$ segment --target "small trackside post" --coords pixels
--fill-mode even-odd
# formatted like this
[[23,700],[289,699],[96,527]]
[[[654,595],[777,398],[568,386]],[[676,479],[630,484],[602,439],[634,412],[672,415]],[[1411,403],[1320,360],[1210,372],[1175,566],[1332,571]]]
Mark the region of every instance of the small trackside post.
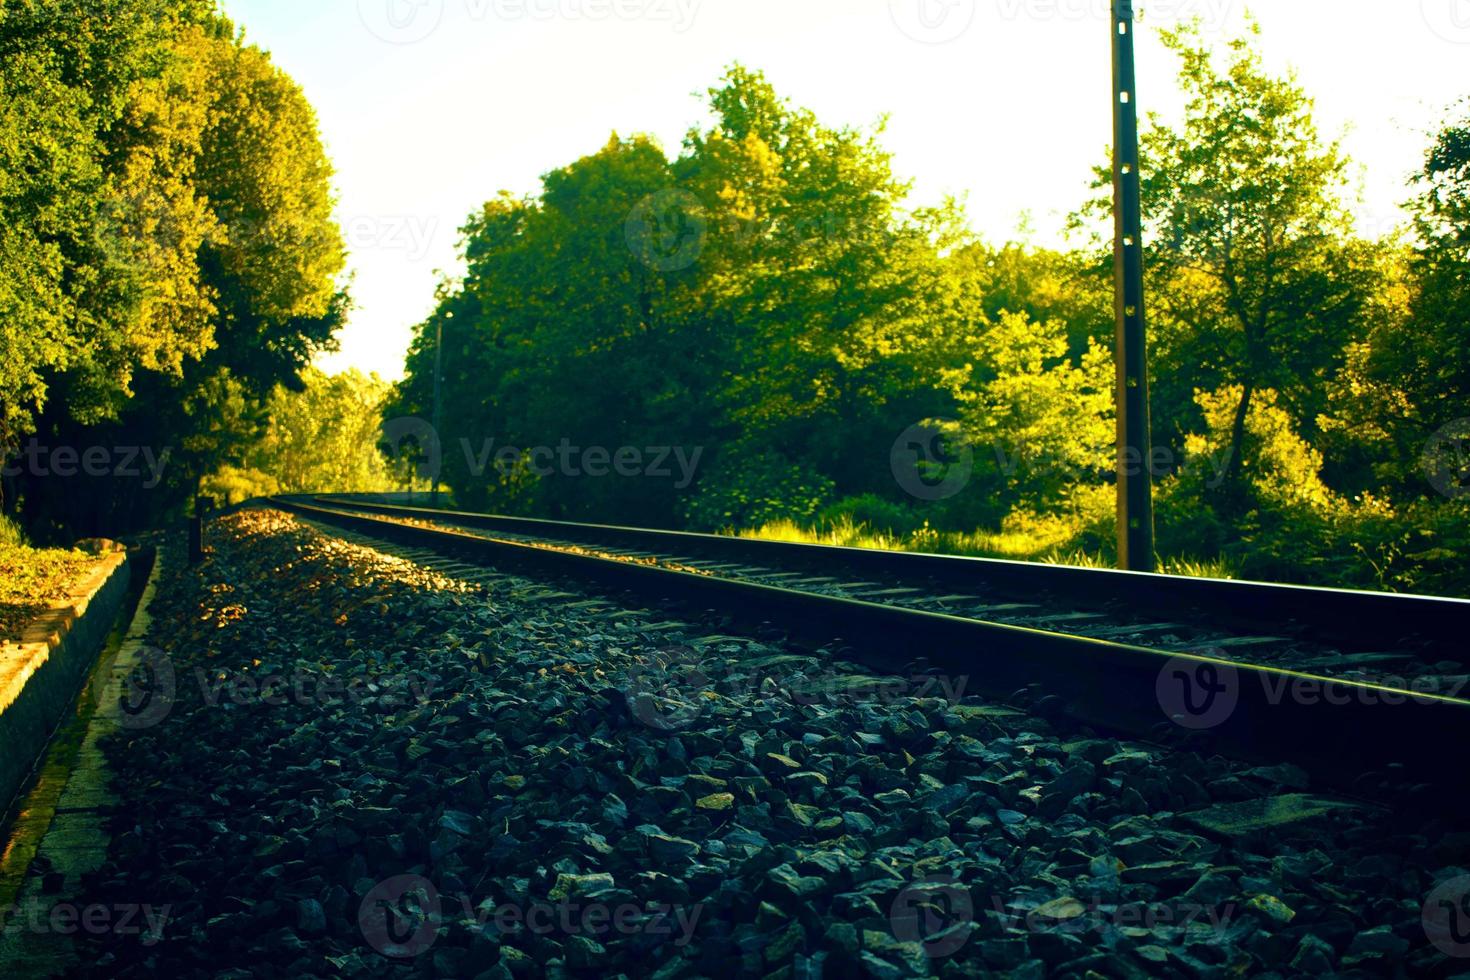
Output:
[[188,556],[190,564],[196,566],[202,563],[204,559],[204,522],[209,512],[213,510],[213,499],[202,496],[196,496],[194,500],[193,513],[189,523],[188,534]]

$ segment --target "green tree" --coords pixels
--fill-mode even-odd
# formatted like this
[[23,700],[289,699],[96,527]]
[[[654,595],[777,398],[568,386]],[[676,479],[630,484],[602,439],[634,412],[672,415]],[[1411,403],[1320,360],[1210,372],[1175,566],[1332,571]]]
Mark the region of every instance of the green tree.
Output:
[[704,207],[711,235],[700,263],[709,279],[704,305],[717,320],[735,373],[715,394],[739,437],[719,447],[720,454],[757,461],[772,456],[833,479],[842,494],[893,488],[886,453],[898,431],[946,403],[918,372],[937,322],[931,314],[943,293],[938,250],[959,243],[959,212],[951,203],[936,209],[910,210],[904,205],[911,186],[893,175],[890,156],[881,146],[882,122],[871,131],[825,126],[810,112],[781,99],[761,74],[736,65],[709,95],[716,122],[705,132],[690,132],[677,168],[683,188]]
[[1423,476],[1420,457],[1426,442],[1440,427],[1470,415],[1470,345],[1465,344],[1470,310],[1470,117],[1448,121],[1427,150],[1423,169],[1413,180],[1420,193],[1409,205],[1414,218],[1412,243],[1380,250],[1369,330],[1348,348],[1345,369],[1329,388],[1330,405],[1322,421],[1332,454],[1346,463],[1350,476],[1345,487],[1353,492],[1374,491],[1407,499],[1435,493]]
[[965,523],[995,525],[1014,509],[1036,514],[1077,514],[1111,471],[1113,439],[1112,371],[1110,350],[1092,340],[1081,357],[1070,354],[1066,325],[1061,320],[1033,321],[1023,314],[1003,311],[992,320],[980,313],[949,337],[956,348],[953,366],[940,369],[936,379],[949,390],[958,407],[958,418],[946,427],[956,442],[971,447],[974,475],[963,496],[952,507]]
[[242,465],[222,465],[204,481],[205,493],[244,498],[262,493],[359,492],[386,492],[395,486],[378,445],[382,407],[392,388],[375,375],[365,376],[354,369],[332,376],[310,367],[303,374],[301,391],[278,385],[264,405],[267,418],[264,434],[245,452]]
[[[544,176],[542,194],[529,202],[500,196],[464,227],[465,279],[445,284],[436,313],[419,328],[391,416],[431,414],[436,336],[443,335],[445,476],[463,504],[527,509],[556,516],[738,524],[740,501],[768,501],[757,474],[779,474],[783,484],[822,492],[893,488],[886,450],[900,430],[948,400],[917,373],[934,320],[925,314],[941,291],[936,245],[953,232],[954,209],[909,213],[901,207],[908,187],[895,179],[874,134],[830,128],[779,98],[761,75],[736,66],[709,96],[716,120],[708,129],[691,131],[677,160],[646,138],[613,139],[600,151]],[[700,492],[655,480],[588,479],[560,473],[539,479],[522,467],[492,465],[499,449],[558,445],[563,438],[579,446],[675,446],[702,455]]]
[[1182,124],[1169,126],[1154,118],[1142,138],[1140,156],[1153,333],[1156,415],[1165,443],[1175,447],[1202,422],[1190,396],[1194,389],[1218,390],[1230,385],[1237,395],[1228,436],[1229,465],[1222,487],[1222,504],[1237,510],[1243,499],[1243,474],[1248,463],[1247,424],[1254,398],[1272,388],[1294,418],[1310,427],[1325,406],[1325,383],[1339,368],[1346,343],[1362,334],[1371,282],[1371,259],[1352,239],[1350,219],[1342,203],[1346,161],[1335,143],[1323,142],[1313,120],[1313,102],[1292,77],[1276,78],[1266,72],[1252,44],[1257,28],[1249,36],[1233,39],[1222,65],[1201,42],[1195,29],[1163,32],[1164,41],[1181,59],[1180,83],[1188,99]]
[[0,452],[12,447],[45,403],[53,375],[64,370],[89,380],[76,390],[72,408],[78,418],[102,415],[126,393],[135,367],[176,368],[183,357],[200,354],[209,337],[190,252],[211,226],[199,199],[186,184],[188,162],[203,120],[193,106],[203,89],[201,76],[168,55],[171,36],[199,29],[212,8],[201,2],[166,3],[162,0],[116,0],[91,6],[58,0],[11,0],[0,6],[0,364]]
[[[54,321],[59,338],[30,388],[38,439],[52,446],[142,446],[170,462],[160,485],[144,488],[134,476],[60,477],[24,472],[17,482],[29,522],[36,526],[95,531],[151,523],[194,491],[204,473],[223,463],[238,462],[265,422],[264,401],[278,382],[291,385],[316,352],[329,348],[347,303],[336,279],[345,262],[339,231],[331,220],[330,167],[321,148],[314,115],[299,88],[207,5],[156,5],[139,0],[117,0],[97,14],[97,24],[71,13],[40,27],[52,33],[44,45],[55,55],[81,49],[74,63],[50,66],[86,92],[90,186],[76,192],[81,210],[53,248],[57,274],[67,289]],[[39,24],[51,3],[22,5]],[[29,135],[26,145],[45,156],[45,140]],[[120,34],[127,40],[100,47],[96,39]],[[50,228],[40,215],[29,220],[32,231]]]

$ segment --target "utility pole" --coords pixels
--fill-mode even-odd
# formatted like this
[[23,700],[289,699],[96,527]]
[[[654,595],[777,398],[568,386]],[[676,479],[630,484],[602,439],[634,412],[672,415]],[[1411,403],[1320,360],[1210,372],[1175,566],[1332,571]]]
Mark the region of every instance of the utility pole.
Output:
[[[436,343],[433,404],[433,426],[435,439],[442,439],[441,431],[442,411],[442,346],[443,318],[436,317]],[[437,466],[430,477],[432,482],[431,507],[438,508],[440,503],[439,488],[439,474]],[[452,316],[452,312],[446,312],[445,317]]]
[[1117,400],[1117,511],[1119,567],[1131,571],[1154,572],[1154,527],[1151,494],[1151,444],[1147,368],[1137,107],[1133,36],[1135,23],[1132,0],[1113,0],[1111,19],[1114,123],[1113,168],[1115,230],[1114,256],[1115,282]]

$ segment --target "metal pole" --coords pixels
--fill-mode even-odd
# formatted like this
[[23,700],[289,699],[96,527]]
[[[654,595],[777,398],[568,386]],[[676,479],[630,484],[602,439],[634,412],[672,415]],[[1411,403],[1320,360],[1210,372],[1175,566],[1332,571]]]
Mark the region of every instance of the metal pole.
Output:
[[202,563],[204,558],[204,539],[203,530],[205,518],[210,507],[209,499],[197,494],[194,499],[193,515],[190,519],[188,527],[188,558],[190,565],[198,565]]
[[[436,344],[433,407],[433,427],[436,438],[441,438],[442,388],[442,318],[436,317]],[[431,477],[432,483],[431,506],[437,508],[440,502],[439,495],[439,475],[437,468]]]
[[1114,122],[1113,167],[1115,234],[1114,256],[1115,280],[1118,463],[1117,468],[1117,510],[1119,566],[1125,570],[1154,572],[1154,526],[1151,495],[1151,451],[1147,369],[1137,110],[1134,58],[1134,17],[1132,0],[1113,0],[1111,17]]

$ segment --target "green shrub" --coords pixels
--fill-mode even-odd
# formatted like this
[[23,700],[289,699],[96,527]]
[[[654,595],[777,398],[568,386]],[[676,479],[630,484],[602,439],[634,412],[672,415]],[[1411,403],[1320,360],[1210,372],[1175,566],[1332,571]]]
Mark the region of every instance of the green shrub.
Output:
[[1334,583],[1379,590],[1470,597],[1470,497],[1453,500],[1434,498],[1415,501],[1398,508],[1365,494],[1355,504],[1350,512],[1328,526],[1324,548],[1329,553],[1351,556]]
[[760,526],[785,520],[808,523],[814,519],[823,502],[832,496],[834,485],[830,479],[801,464],[774,453],[747,454],[734,450],[723,453],[707,478],[702,479],[700,489],[684,507],[684,517],[693,528],[710,530]]
[[1155,532],[1157,553],[1165,555],[1189,553],[1211,556],[1221,555],[1231,535],[1213,507],[1201,494],[1199,484],[1172,477],[1157,484],[1155,495]]
[[871,492],[859,495],[847,497],[821,510],[817,517],[818,526],[833,528],[844,525],[865,526],[873,530],[900,535],[910,534],[924,523],[908,506],[887,499]]
[[280,485],[274,477],[253,469],[243,469],[232,466],[224,466],[201,482],[201,494],[214,498],[220,506],[232,506],[253,498],[280,493]]
[[19,547],[26,547],[28,542],[23,532],[17,523],[7,516],[0,515],[0,546]]

